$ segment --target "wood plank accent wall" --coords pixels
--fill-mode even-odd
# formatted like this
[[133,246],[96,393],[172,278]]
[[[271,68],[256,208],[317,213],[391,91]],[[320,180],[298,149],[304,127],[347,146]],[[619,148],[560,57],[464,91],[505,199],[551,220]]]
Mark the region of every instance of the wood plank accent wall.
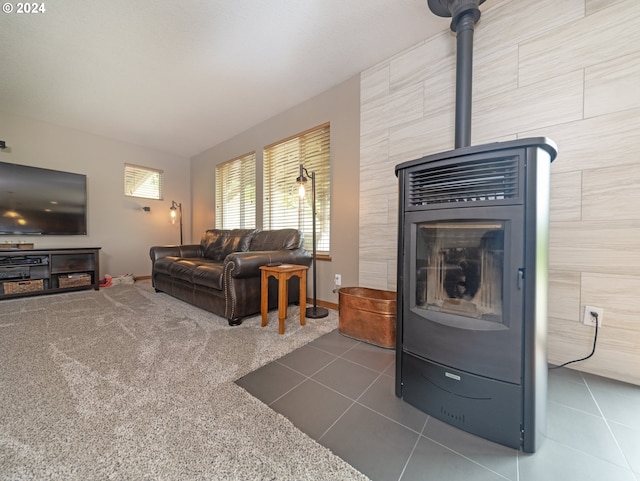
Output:
[[[475,32],[472,128],[472,145],[544,135],[558,143],[559,155],[552,165],[550,249],[549,361],[557,364],[589,354],[595,330],[580,323],[585,305],[604,307],[604,319],[595,356],[572,368],[640,385],[640,29],[630,27],[640,24],[640,0],[488,0],[481,8],[483,12]],[[443,32],[361,73],[360,234],[359,280],[361,286],[392,290],[396,289],[397,185],[394,169],[397,164],[454,147],[455,35],[447,30],[449,22],[443,18]]]

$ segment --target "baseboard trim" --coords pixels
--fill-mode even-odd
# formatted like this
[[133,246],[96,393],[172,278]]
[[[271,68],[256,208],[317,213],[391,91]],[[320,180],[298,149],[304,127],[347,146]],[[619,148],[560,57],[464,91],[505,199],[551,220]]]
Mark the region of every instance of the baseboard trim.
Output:
[[[338,310],[338,304],[320,300],[318,299],[316,303],[317,303],[317,307],[318,306],[334,310]],[[307,304],[313,304],[313,299],[311,298],[307,298]]]
[[134,278],[136,281],[141,280],[149,280],[151,279],[151,275],[146,275],[148,276],[135,276]]

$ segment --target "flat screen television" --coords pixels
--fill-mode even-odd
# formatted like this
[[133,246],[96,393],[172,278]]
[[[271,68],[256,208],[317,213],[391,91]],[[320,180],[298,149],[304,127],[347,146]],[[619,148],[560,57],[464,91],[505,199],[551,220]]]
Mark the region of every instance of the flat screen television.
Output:
[[87,208],[86,175],[2,162],[0,162],[0,235],[87,235]]

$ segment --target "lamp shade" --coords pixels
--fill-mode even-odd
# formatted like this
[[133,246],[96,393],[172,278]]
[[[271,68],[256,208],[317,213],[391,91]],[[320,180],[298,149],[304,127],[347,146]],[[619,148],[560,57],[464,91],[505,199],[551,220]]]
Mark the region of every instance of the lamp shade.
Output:
[[177,219],[179,221],[180,239],[180,245],[184,244],[183,243],[183,229],[182,208],[182,204],[176,202],[172,200],[172,203],[170,209],[170,219],[172,224],[175,224]]

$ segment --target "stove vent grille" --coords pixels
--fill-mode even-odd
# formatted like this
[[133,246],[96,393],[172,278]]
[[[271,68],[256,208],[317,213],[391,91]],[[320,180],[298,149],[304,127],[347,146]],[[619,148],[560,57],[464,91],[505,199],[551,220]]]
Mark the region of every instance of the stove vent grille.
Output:
[[436,204],[471,202],[491,202],[517,198],[520,194],[519,168],[520,164],[518,157],[489,158],[472,161],[460,161],[439,166],[428,166],[410,173],[408,199],[409,207],[415,207]]

